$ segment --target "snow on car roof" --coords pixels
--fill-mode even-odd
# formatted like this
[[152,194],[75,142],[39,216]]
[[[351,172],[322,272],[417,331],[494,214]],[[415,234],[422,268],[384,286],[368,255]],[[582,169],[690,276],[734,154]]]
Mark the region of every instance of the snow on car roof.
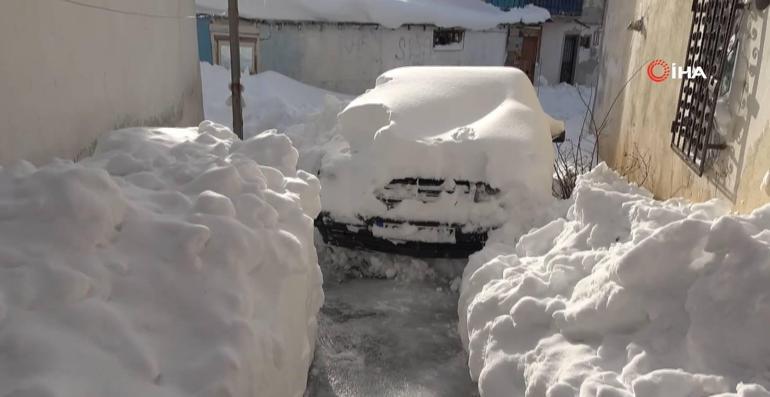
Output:
[[[380,132],[394,135],[402,139],[433,144],[452,141],[477,140],[495,137],[506,139],[524,138],[527,134],[546,134],[550,132],[551,118],[545,114],[533,86],[526,75],[518,69],[505,67],[406,67],[392,70],[380,76],[377,80],[375,88],[355,99],[339,116],[344,134],[354,148],[372,142],[376,130],[362,131],[359,123],[360,112],[368,120],[381,120],[386,117],[392,124]],[[547,128],[531,132],[532,127],[541,127],[542,122],[547,122]],[[387,115],[377,111],[385,111]],[[526,128],[511,128],[515,126]]]
[[[506,12],[479,0],[242,0],[238,3],[242,17],[271,20],[314,21],[364,23],[375,23],[390,28],[397,28],[406,24],[431,24],[441,27],[458,27],[476,30],[490,29],[502,24],[524,23],[529,24],[544,22],[551,17],[546,9],[531,5],[512,9]],[[199,12],[219,14],[227,11],[227,0],[196,0]]]
[[[512,180],[528,179],[523,175],[513,175],[510,167],[536,164],[545,157],[549,173],[552,153],[550,141],[552,130],[563,130],[563,124],[553,120],[543,111],[533,86],[525,74],[518,69],[501,67],[408,67],[392,70],[379,77],[375,88],[354,100],[339,116],[340,134],[344,136],[354,151],[376,153],[390,167],[401,169],[404,174],[419,172],[420,176],[450,177],[492,182],[497,186],[504,186]],[[416,157],[410,159],[390,158],[390,153],[403,155],[411,150]],[[520,164],[513,164],[528,156],[530,161]]]

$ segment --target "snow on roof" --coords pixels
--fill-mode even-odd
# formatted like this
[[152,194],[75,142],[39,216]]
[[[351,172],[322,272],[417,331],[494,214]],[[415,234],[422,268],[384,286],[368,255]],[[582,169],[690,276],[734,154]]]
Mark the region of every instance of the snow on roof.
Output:
[[[543,22],[551,17],[546,9],[530,5],[505,12],[496,7],[478,0],[240,0],[239,5],[241,17],[270,20],[315,21],[364,23],[375,23],[390,28],[397,28],[406,24],[431,24],[441,27],[458,27],[475,30],[491,29],[501,24],[509,24],[522,23],[531,24]],[[228,0],[196,0],[199,12],[217,14],[226,13]]]

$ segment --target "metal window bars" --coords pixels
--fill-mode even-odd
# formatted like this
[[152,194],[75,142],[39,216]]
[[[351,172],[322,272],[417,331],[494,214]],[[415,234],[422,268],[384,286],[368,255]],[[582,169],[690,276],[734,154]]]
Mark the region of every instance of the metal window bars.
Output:
[[686,60],[684,67],[693,70],[700,66],[705,73],[707,78],[683,78],[681,86],[676,117],[672,124],[672,136],[671,147],[700,177],[705,173],[710,156],[715,151],[723,149],[725,145],[714,142],[715,113],[731,38],[735,30],[737,12],[744,6],[741,0],[693,0],[692,10],[693,14],[692,24]]

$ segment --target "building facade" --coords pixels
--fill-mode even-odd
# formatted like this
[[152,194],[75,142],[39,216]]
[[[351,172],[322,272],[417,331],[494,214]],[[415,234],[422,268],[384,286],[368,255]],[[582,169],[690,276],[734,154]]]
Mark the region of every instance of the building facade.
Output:
[[[715,0],[676,1],[662,0],[609,0],[608,5],[595,115],[600,124],[604,123],[600,140],[600,156],[616,169],[623,170],[634,179],[641,182],[659,198],[683,196],[700,201],[715,198],[727,199],[736,211],[747,212],[770,201],[765,189],[761,188],[770,168],[770,46],[767,40],[770,30],[767,1]],[[638,170],[639,159],[649,166]]]
[[525,71],[533,80],[546,84],[564,83],[594,86],[596,83],[604,13],[604,0],[488,0],[488,2],[505,10],[511,8],[533,4],[547,9],[551,15],[551,19],[536,27],[511,27],[509,36],[506,65],[517,67]]
[[[429,24],[405,25],[394,30],[375,24],[285,21],[263,21],[242,19],[240,26],[242,69],[255,73],[271,70],[308,84],[329,90],[349,94],[360,94],[373,86],[377,77],[386,71],[397,67],[421,65],[475,66],[501,66],[505,65],[508,27],[504,26],[482,31],[459,29],[443,29]],[[200,15],[198,19],[206,21],[199,28],[199,32],[203,31],[201,40],[209,39],[209,45],[202,44],[203,48],[210,51],[210,56],[201,51],[201,60],[229,67],[229,27],[226,18]]]
[[200,80],[195,38],[195,5],[193,0],[157,1],[143,0],[120,2],[104,0],[89,0],[88,6],[57,0],[51,1],[5,0],[0,18],[0,93],[0,165],[6,165],[22,158],[41,164],[55,157],[74,159],[101,133],[122,127],[146,125],[184,126],[197,125],[203,117]]

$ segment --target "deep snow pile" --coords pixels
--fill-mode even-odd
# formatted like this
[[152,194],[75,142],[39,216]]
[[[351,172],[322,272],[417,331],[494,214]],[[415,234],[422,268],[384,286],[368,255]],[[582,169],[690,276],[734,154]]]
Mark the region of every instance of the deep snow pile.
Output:
[[[592,150],[595,139],[588,133],[590,124],[590,120],[587,116],[587,110],[592,101],[594,91],[592,88],[584,86],[575,86],[564,83],[556,85],[542,85],[537,87],[538,96],[545,112],[555,119],[565,121],[567,135],[566,139],[572,143],[577,144],[582,133],[586,141],[582,144],[587,146],[589,152]],[[584,150],[587,148],[580,148]]]
[[[553,156],[551,133],[563,130],[563,124],[552,119],[543,112],[533,87],[523,72],[513,68],[491,67],[408,67],[391,70],[379,77],[375,88],[354,100],[339,116],[336,129],[348,146],[323,158],[321,170],[323,208],[339,220],[355,222],[358,216],[375,214],[392,219],[431,220],[468,225],[467,228],[496,226],[508,219],[516,219],[525,231],[534,224],[539,209],[550,201]],[[454,194],[443,193],[433,202],[427,203],[414,199],[407,199],[390,209],[372,193],[396,179],[417,177],[452,181],[484,182],[501,191],[495,198],[466,203],[458,188]]]
[[0,170],[0,396],[301,396],[314,347],[316,317],[324,296],[313,241],[312,218],[319,212],[319,182],[312,175],[295,171],[297,154],[286,137],[267,134],[242,143],[225,128],[205,121],[198,129],[132,129],[109,133],[100,139],[94,156],[77,164],[61,161],[37,168],[25,162]]
[[[244,87],[244,136],[250,137],[267,130],[274,129],[281,131],[291,126],[307,122],[309,116],[324,111],[328,101],[349,102],[351,97],[307,85],[275,72],[269,71],[254,75],[244,75],[241,82]],[[206,119],[231,127],[232,123],[232,109],[229,101],[230,95],[230,71],[221,66],[201,62],[201,73],[204,102],[204,112]]]
[[324,98],[324,105],[322,109],[307,116],[304,122],[293,125],[283,130],[282,133],[288,136],[299,152],[298,168],[318,176],[324,158],[328,155],[332,157],[349,149],[347,141],[338,133],[337,122],[337,115],[348,105],[349,99],[329,95]]
[[682,397],[705,396],[770,396],[764,388],[770,386],[770,288],[770,205],[748,216],[725,215],[728,207],[717,201],[694,205],[681,200],[655,201],[647,191],[631,186],[603,164],[579,180],[574,203],[566,216],[522,237],[514,247],[503,234],[472,258],[464,274],[459,310],[461,334],[468,349],[471,373],[483,396],[593,396]]
[[[405,24],[432,24],[442,27],[458,27],[481,30],[493,28],[500,24],[508,23],[513,24],[520,23],[531,24],[544,22],[551,17],[546,9],[530,5],[504,12],[493,6],[477,0],[267,0],[245,1],[241,0],[239,4],[240,16],[268,20],[312,21],[376,23],[389,28],[397,28]],[[227,0],[195,0],[200,12],[223,13],[227,10]]]

